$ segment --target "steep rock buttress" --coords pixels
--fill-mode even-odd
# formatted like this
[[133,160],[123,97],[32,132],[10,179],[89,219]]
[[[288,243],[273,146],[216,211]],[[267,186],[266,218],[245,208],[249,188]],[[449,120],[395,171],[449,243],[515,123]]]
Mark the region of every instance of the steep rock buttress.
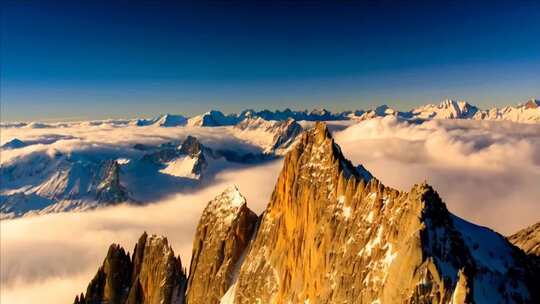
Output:
[[242,264],[236,281],[223,299],[223,303],[442,303],[528,302],[531,296],[524,278],[524,269],[517,259],[515,250],[503,237],[490,230],[466,222],[450,214],[436,192],[428,184],[415,185],[410,192],[401,192],[384,186],[362,166],[354,167],[343,155],[323,123],[317,123],[315,128],[304,133],[300,141],[286,157],[282,171],[254,239]]
[[187,279],[179,257],[175,257],[173,251],[165,238],[157,236],[148,236],[145,232],[140,238],[135,247],[132,258],[120,246],[115,244],[111,245],[103,264],[89,284],[86,293],[76,297],[74,304],[92,304],[97,303],[120,304],[172,304],[183,303]]
[[236,187],[231,187],[209,202],[203,213],[198,225],[193,245],[193,249],[187,293],[187,302],[191,304],[207,304],[218,303],[232,283],[243,254],[250,240],[257,222],[257,215],[247,207],[245,198],[240,193]]

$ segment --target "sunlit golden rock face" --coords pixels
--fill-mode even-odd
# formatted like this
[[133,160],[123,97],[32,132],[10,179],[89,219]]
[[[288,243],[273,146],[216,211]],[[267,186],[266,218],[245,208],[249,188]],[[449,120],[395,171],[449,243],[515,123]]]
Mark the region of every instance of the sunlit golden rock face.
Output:
[[[131,262],[125,253],[118,252],[119,262],[105,264],[94,280],[105,283],[111,274],[119,274],[122,279],[115,283],[90,284],[86,297],[96,294],[103,299],[126,298],[120,287],[130,282],[130,290],[125,303],[224,303],[364,303],[368,304],[399,303],[538,303],[538,272],[528,256],[496,232],[467,222],[451,214],[435,190],[425,183],[415,185],[406,193],[385,186],[362,166],[355,167],[344,157],[324,123],[317,123],[315,127],[303,133],[299,141],[285,157],[284,164],[267,208],[259,218],[247,207],[246,201],[236,188],[230,188],[209,203],[203,213],[196,232],[185,300],[183,292],[186,280],[179,268],[179,262],[161,245],[140,251],[136,249]],[[109,292],[90,292],[92,286],[107,286]],[[147,248],[148,242],[144,234],[136,248]],[[131,270],[128,281],[123,275],[126,267]],[[161,244],[160,238],[149,244]],[[90,303],[83,297],[78,303]]]
[[193,252],[190,269],[189,282],[187,293],[187,302],[193,304],[197,303],[206,304],[219,303],[221,299],[233,281],[235,273],[240,265],[242,256],[251,238],[257,222],[257,215],[247,207],[245,198],[241,195],[236,187],[231,187],[210,202],[204,210],[198,226],[193,245]]
[[509,237],[509,240],[515,245],[521,249],[528,254],[535,255],[540,257],[540,222],[535,224],[521,230]]
[[[362,167],[355,167],[345,159],[324,124],[318,123],[313,129],[306,132],[299,143],[286,157],[283,168],[268,206],[262,217],[257,233],[242,264],[237,280],[233,283],[223,302],[245,303],[474,303],[473,284],[487,284],[493,288],[501,287],[505,289],[499,297],[503,300],[520,300],[529,298],[528,292],[513,292],[526,285],[519,280],[520,275],[514,275],[512,284],[504,282],[511,271],[523,271],[511,257],[503,262],[518,266],[494,269],[489,261],[476,261],[463,232],[470,228],[484,229],[458,219],[449,213],[437,193],[427,184],[415,185],[410,192],[401,192],[384,186]],[[505,250],[512,251],[503,238],[486,229],[481,233],[487,233]],[[483,289],[476,292],[479,297],[488,291]]]

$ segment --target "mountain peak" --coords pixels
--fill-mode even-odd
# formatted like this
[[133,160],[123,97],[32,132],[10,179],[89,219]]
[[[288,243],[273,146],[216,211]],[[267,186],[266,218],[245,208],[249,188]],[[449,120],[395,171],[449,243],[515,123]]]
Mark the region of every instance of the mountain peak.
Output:
[[236,186],[231,186],[224,191],[208,204],[204,211],[198,224],[194,242],[186,298],[188,303],[195,304],[219,303],[220,299],[233,283],[235,274],[239,269],[239,264],[243,259],[244,253],[250,241],[258,219],[255,213],[247,207],[245,198],[241,194]]
[[[235,283],[225,295],[234,303],[268,302],[315,303],[334,303],[357,302],[367,303],[436,302],[451,302],[453,298],[469,303],[487,296],[493,288],[505,289],[493,302],[519,302],[529,298],[528,294],[515,292],[520,288],[525,289],[523,278],[515,278],[505,281],[512,271],[524,271],[520,264],[511,258],[512,247],[493,232],[469,224],[451,215],[435,190],[426,183],[415,185],[410,192],[402,192],[385,186],[373,178],[365,180],[344,156],[324,123],[317,123],[313,128],[305,132],[300,142],[287,156],[267,209],[263,214],[255,237],[250,246]],[[493,255],[491,260],[483,260],[483,256],[498,251],[510,252],[506,260]],[[481,244],[470,243],[471,235],[482,232],[482,238],[491,239]],[[472,291],[472,284],[489,287]]]
[[120,166],[116,160],[106,160],[102,165],[100,169],[99,177],[101,178],[99,183],[96,188],[96,199],[100,202],[108,203],[113,204],[124,202],[129,200],[128,193],[126,189],[121,185],[120,180]]
[[197,155],[201,152],[202,148],[202,144],[200,142],[196,137],[190,135],[189,134],[179,148],[180,152],[191,156],[193,157]]
[[75,298],[75,304],[107,303],[157,303],[170,304],[183,302],[187,279],[181,264],[180,258],[176,258],[166,238],[154,235],[148,236],[145,231],[135,246],[132,260],[123,248],[116,244],[111,245],[102,265],[88,286],[86,293]]
[[540,107],[540,100],[534,99],[536,98],[530,98],[523,106],[527,109],[535,109],[539,107]]
[[237,186],[234,185],[227,188],[220,194],[213,199],[209,204],[207,208],[214,213],[222,213],[229,212],[229,210],[234,209],[236,210],[245,205],[246,205],[246,200],[239,191]]
[[311,180],[317,176],[324,176],[324,172],[329,170],[339,175],[339,172],[342,172],[346,178],[353,176],[357,179],[364,179],[367,183],[373,176],[362,166],[355,167],[349,160],[345,158],[340,148],[335,142],[327,126],[324,122],[317,122],[313,129],[306,131],[303,135],[299,144],[295,148],[288,158],[298,158],[303,169],[297,173],[311,175]]
[[169,114],[167,113],[157,118],[155,123],[154,124],[161,127],[169,127],[182,126],[186,124],[188,119],[181,115],[177,115]]

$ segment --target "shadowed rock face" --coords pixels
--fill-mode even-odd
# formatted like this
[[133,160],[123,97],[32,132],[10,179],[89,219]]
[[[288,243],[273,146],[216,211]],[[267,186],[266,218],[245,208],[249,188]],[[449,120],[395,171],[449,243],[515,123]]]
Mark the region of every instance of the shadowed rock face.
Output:
[[[187,158],[193,159],[191,173],[199,179],[208,166],[207,157],[214,158],[214,152],[209,148],[202,145],[198,139],[192,136],[188,136],[180,146],[171,142],[163,144],[154,151],[148,153],[143,156],[142,161],[149,162],[159,165],[165,165],[170,162],[174,162],[175,160]],[[142,145],[133,147],[140,150],[150,149]]]
[[193,252],[190,269],[189,283],[187,291],[187,302],[191,304],[199,303],[204,304],[219,303],[221,298],[231,285],[243,254],[252,236],[257,220],[256,214],[247,207],[245,199],[241,195],[236,187],[228,189],[209,203],[205,209],[198,225],[193,246]]
[[123,304],[164,304],[183,303],[187,279],[181,264],[180,258],[176,258],[165,237],[149,236],[144,232],[135,247],[132,260],[119,245],[111,245],[103,264],[88,286],[86,293],[76,297],[74,304],[114,303]]
[[108,160],[103,163],[100,169],[99,175],[101,180],[96,189],[96,197],[97,201],[101,203],[114,204],[120,203],[129,200],[129,197],[127,191],[120,183],[120,168],[118,163],[114,160]]

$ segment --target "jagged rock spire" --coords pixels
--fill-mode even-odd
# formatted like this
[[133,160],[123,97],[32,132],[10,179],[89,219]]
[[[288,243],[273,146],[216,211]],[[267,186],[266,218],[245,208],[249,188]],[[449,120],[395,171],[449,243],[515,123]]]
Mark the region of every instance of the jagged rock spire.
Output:
[[[207,303],[375,303],[538,303],[538,276],[525,255],[500,235],[486,228],[471,224],[451,214],[436,191],[426,183],[414,185],[409,192],[402,192],[385,186],[362,167],[354,167],[343,155],[323,123],[304,133],[300,141],[285,158],[282,170],[267,208],[259,219],[247,208],[245,200],[233,186],[208,203],[197,228],[186,298],[188,304]],[[163,239],[143,234],[134,252],[130,272],[116,266],[117,273],[132,277],[126,303],[172,303],[171,298],[181,303],[186,280],[180,265]],[[107,293],[109,268],[122,264],[110,262],[98,272],[87,294],[76,299],[78,303],[92,303],[87,300],[96,294],[103,299],[103,295],[125,297],[123,292]],[[115,287],[125,281],[114,278]],[[110,254],[125,259],[126,253]]]
[[240,194],[239,189],[235,186],[229,188],[209,202],[203,213],[198,225],[193,245],[193,251],[190,268],[189,281],[186,298],[189,304],[207,304],[218,303],[227,290],[232,284],[243,254],[250,240],[256,225],[257,215],[247,207],[245,198]]
[[129,200],[128,191],[120,184],[120,168],[118,163],[114,160],[106,160],[101,166],[99,174],[99,183],[96,188],[96,199],[101,203],[115,204],[123,202]]
[[166,238],[155,236],[148,236],[145,232],[140,238],[133,252],[132,260],[123,248],[116,244],[111,245],[102,265],[88,286],[86,293],[76,297],[73,304],[90,304],[99,303],[122,304],[161,303],[165,304],[183,303],[187,278],[181,264],[180,258],[175,257],[174,253],[168,243]]
[[[361,174],[343,155],[323,122],[317,124],[303,135],[298,145],[286,156],[282,170],[267,209],[242,265],[236,282],[226,294],[227,303],[275,302],[280,303],[448,303],[453,299],[474,302],[472,290],[480,298],[490,293],[489,289],[504,289],[496,300],[501,302],[526,301],[530,295],[526,292],[517,292],[521,288],[527,290],[519,274],[506,282],[511,273],[523,271],[519,263],[511,258],[512,249],[503,238],[492,232],[457,219],[449,213],[437,193],[427,184],[416,185],[409,193],[397,191],[383,185],[369,174]],[[475,254],[487,255],[494,250],[493,243],[501,250],[508,250],[508,260],[479,260]],[[468,244],[470,230],[480,229],[486,238],[492,238],[489,244]],[[490,263],[508,265],[497,269]],[[474,284],[481,284],[482,288],[475,289]]]

